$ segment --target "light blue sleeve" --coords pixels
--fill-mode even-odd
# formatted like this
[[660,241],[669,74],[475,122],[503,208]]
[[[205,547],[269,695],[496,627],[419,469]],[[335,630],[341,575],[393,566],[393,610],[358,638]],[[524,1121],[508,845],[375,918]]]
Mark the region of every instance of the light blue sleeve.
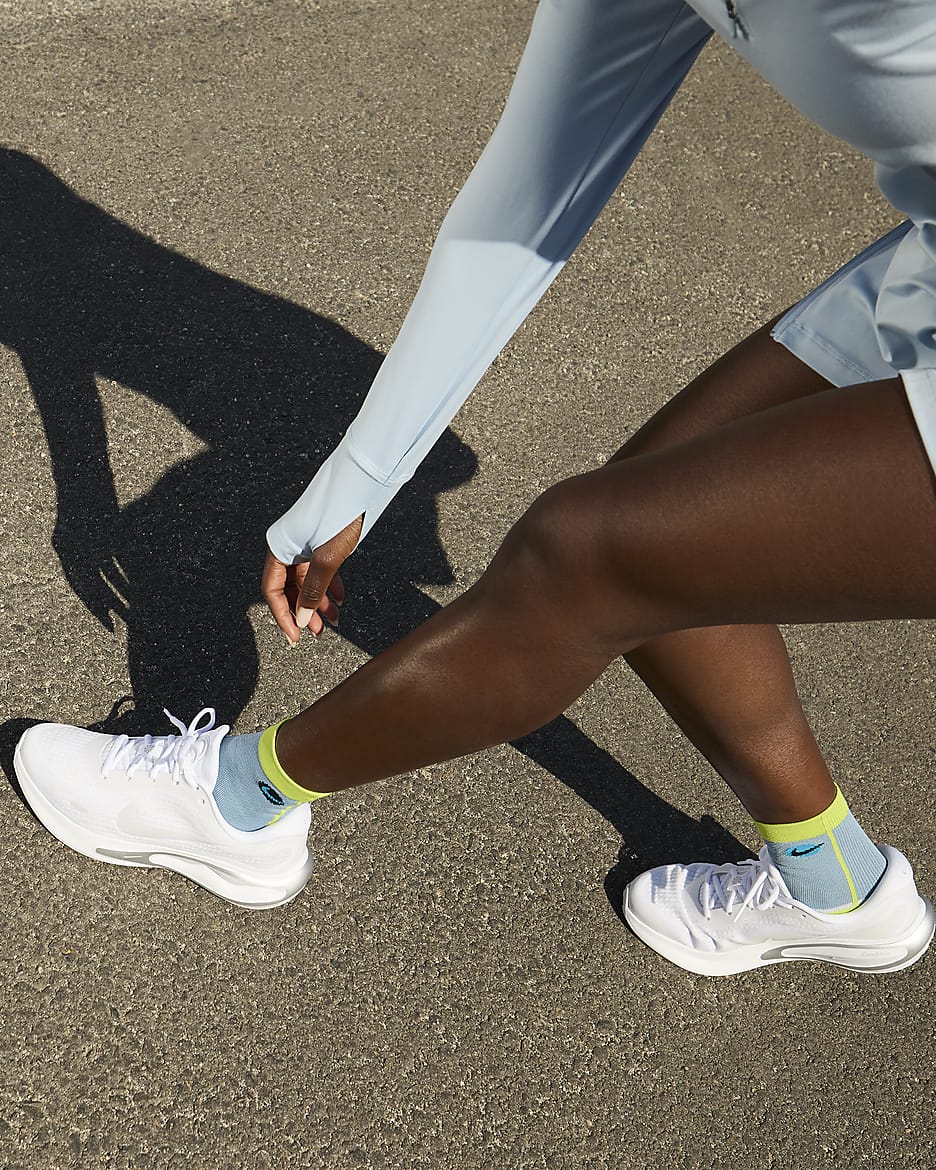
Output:
[[285,564],[301,560],[362,514],[365,536],[403,484],[407,482],[493,360],[549,286],[603,207],[666,107],[711,31],[682,0],[542,0],[503,115],[475,168],[442,224],[416,297],[355,421],[300,498],[266,533],[270,549]]

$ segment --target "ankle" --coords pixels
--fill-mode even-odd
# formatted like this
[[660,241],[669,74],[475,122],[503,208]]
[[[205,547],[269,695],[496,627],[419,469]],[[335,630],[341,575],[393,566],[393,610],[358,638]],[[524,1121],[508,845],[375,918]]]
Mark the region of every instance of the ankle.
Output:
[[850,811],[843,795],[836,787],[834,799],[828,807],[816,815],[797,822],[779,823],[754,822],[764,839],[770,859],[781,875],[792,897],[814,909],[831,912],[845,912],[857,908],[870,894],[884,873],[886,862],[881,852],[867,836]]

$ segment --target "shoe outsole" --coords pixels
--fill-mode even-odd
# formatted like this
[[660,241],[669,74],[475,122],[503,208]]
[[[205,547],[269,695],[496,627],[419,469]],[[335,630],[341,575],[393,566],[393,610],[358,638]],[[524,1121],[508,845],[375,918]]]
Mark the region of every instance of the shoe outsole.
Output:
[[[903,937],[876,944],[858,939],[796,943],[791,941],[761,942],[723,952],[705,952],[693,950],[660,933],[640,918],[629,904],[628,893],[625,889],[624,914],[627,924],[636,936],[664,958],[691,973],[713,977],[728,976],[783,962],[821,962],[862,974],[882,974],[903,970],[922,958],[933,940],[936,921],[933,905],[925,898],[920,897],[920,911],[912,928]],[[860,955],[864,962],[856,961]],[[824,947],[828,953],[820,953]]]
[[266,885],[245,883],[241,876],[229,873],[197,858],[178,856],[155,849],[137,859],[126,852],[126,842],[119,840],[109,841],[84,829],[63,815],[43,794],[33,780],[22,757],[21,747],[29,732],[17,744],[14,755],[14,769],[24,796],[36,817],[55,838],[70,849],[98,862],[134,868],[163,868],[187,878],[216,896],[242,908],[256,910],[273,909],[291,902],[302,892],[312,873],[313,863],[308,851],[303,865],[290,881]]

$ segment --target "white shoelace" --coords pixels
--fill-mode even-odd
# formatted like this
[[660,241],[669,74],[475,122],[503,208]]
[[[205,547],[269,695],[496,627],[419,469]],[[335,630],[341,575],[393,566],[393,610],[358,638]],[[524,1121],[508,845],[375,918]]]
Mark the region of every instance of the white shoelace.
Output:
[[789,906],[793,904],[778,872],[763,856],[757,859],[749,859],[737,864],[728,864],[712,869],[701,884],[698,893],[700,907],[705,918],[710,919],[713,910],[721,908],[731,915],[738,906],[736,920],[749,908],[762,912],[776,905]]
[[[191,767],[201,759],[208,747],[204,737],[215,725],[215,709],[205,707],[188,726],[164,708],[164,713],[179,731],[179,735],[131,737],[125,735],[115,736],[102,752],[100,765],[102,774],[111,770],[123,769],[129,778],[134,772],[141,770],[151,777],[156,767],[168,771],[176,783],[181,778],[197,789],[199,785],[191,774]],[[201,724],[206,715],[208,722]]]

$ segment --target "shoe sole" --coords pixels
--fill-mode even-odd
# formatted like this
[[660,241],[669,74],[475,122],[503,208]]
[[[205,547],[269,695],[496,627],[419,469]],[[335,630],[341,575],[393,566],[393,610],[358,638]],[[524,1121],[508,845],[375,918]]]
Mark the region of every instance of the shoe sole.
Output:
[[133,852],[126,849],[126,841],[93,834],[62,815],[36,786],[22,760],[19,743],[14,754],[14,769],[24,795],[35,816],[56,839],[69,848],[93,860],[107,864],[136,868],[162,868],[186,877],[211,893],[233,904],[246,909],[271,909],[289,903],[303,890],[312,873],[313,863],[307,850],[304,865],[296,874],[267,885],[246,881],[242,875],[198,858],[159,850]]
[[700,952],[684,946],[661,934],[633,913],[625,890],[624,914],[627,924],[637,937],[670,962],[692,973],[715,977],[731,975],[784,962],[806,961],[826,963],[862,974],[879,974],[895,972],[909,967],[924,955],[933,939],[936,919],[933,906],[927,899],[919,897],[919,912],[911,929],[901,938],[875,943],[860,939],[816,940],[809,942],[762,942],[737,948],[727,952]]

